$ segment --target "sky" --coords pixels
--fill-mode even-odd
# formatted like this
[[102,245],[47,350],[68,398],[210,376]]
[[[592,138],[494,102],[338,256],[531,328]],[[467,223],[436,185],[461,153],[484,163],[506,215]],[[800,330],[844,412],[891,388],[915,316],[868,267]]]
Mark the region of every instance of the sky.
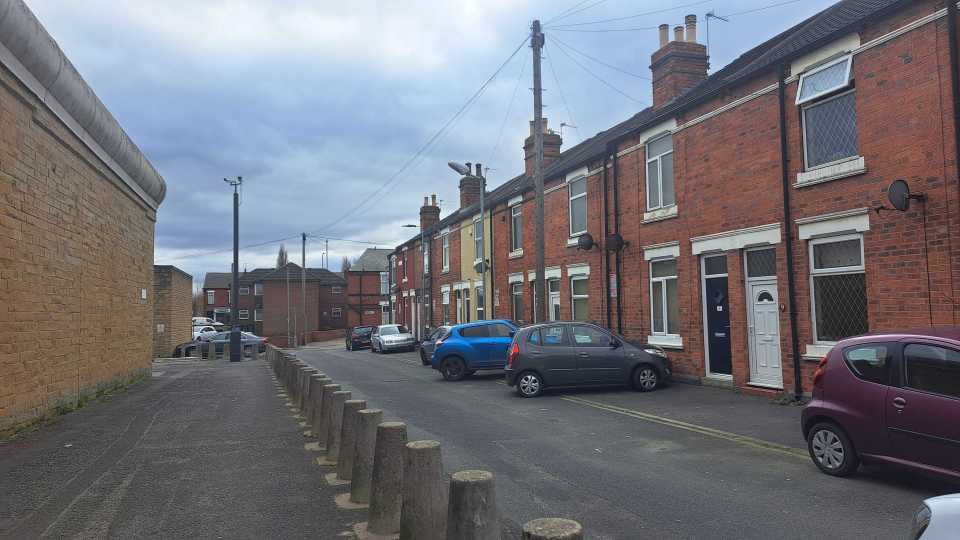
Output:
[[[222,179],[243,176],[240,216],[240,246],[240,268],[273,267],[282,238],[293,261],[301,261],[300,232],[308,233],[306,265],[319,268],[327,244],[329,268],[337,272],[343,257],[356,258],[366,247],[390,248],[417,234],[418,212],[425,195],[438,194],[443,217],[459,205],[458,175],[447,167],[447,161],[483,163],[491,190],[523,170],[523,145],[532,117],[531,49],[523,43],[534,18],[544,22],[546,38],[543,63],[544,115],[568,148],[648,107],[651,97],[649,58],[658,46],[657,24],[681,25],[685,14],[698,14],[700,42],[706,42],[705,14],[712,11],[730,21],[711,20],[709,42],[712,72],[746,51],[835,2],[831,0],[550,0],[123,0],[25,0],[48,31],[167,182],[168,191],[157,215],[155,263],[174,265],[193,275],[198,287],[205,272],[228,272],[232,258],[232,190]],[[499,68],[499,72],[459,116],[454,116]]]

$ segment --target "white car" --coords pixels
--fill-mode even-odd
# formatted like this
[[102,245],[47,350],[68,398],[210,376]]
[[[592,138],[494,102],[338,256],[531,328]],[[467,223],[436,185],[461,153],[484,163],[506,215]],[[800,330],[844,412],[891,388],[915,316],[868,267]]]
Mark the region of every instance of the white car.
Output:
[[415,338],[406,326],[395,324],[376,326],[371,335],[371,352],[378,352],[383,353],[398,350],[402,350],[413,351],[416,344]]
[[910,540],[945,540],[958,538],[957,531],[960,527],[960,492],[926,499],[914,518]]
[[210,332],[214,333],[218,331],[212,326],[193,326],[193,339],[198,340],[202,334]]
[[213,319],[208,317],[192,317],[192,324],[195,331],[197,327],[204,326],[211,326],[215,328],[221,328],[224,324]]

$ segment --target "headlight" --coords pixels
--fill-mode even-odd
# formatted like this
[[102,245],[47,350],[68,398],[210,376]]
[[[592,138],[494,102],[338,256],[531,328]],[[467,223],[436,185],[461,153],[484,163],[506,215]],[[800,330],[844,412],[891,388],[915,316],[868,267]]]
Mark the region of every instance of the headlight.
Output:
[[661,349],[654,347],[649,347],[649,346],[642,349],[646,352],[651,355],[666,358],[666,353]]
[[925,503],[917,512],[913,519],[912,530],[910,538],[914,540],[920,539],[923,534],[929,525],[931,518],[931,510]]

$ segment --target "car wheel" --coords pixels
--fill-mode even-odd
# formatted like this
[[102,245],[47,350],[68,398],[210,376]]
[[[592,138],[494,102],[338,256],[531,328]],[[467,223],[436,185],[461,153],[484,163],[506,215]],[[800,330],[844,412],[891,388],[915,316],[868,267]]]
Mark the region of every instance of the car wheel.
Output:
[[422,365],[426,366],[431,365],[429,361],[426,357],[425,353],[422,348],[420,351],[420,356],[422,364]]
[[523,373],[518,376],[516,384],[517,393],[521,396],[527,398],[531,398],[539,396],[542,392],[543,388],[543,382],[540,376],[534,372],[529,371]]
[[450,381],[458,381],[463,379],[466,375],[466,366],[463,360],[458,357],[447,357],[441,363],[441,373],[445,380]]
[[860,461],[852,442],[844,431],[836,424],[832,422],[822,422],[815,425],[809,432],[807,437],[809,454],[820,470],[829,475],[841,477],[851,475],[858,469]]
[[642,392],[647,392],[655,390],[659,383],[659,374],[654,366],[647,364],[642,364],[634,370],[632,381],[634,388]]
[[351,343],[347,342],[345,349],[349,351],[353,349],[352,348]]

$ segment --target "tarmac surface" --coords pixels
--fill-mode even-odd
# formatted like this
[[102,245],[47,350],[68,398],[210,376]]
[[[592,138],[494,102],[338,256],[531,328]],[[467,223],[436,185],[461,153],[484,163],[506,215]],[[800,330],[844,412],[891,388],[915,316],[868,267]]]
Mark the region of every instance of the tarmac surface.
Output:
[[345,351],[341,342],[299,351],[300,358],[321,370],[370,406],[385,409],[385,418],[407,421],[411,440],[430,439],[441,441],[446,474],[466,469],[482,469],[494,473],[505,538],[519,538],[519,526],[538,517],[566,517],[583,523],[588,539],[687,538],[906,538],[914,514],[924,498],[960,490],[958,486],[882,468],[864,468],[856,477],[841,479],[821,474],[808,457],[799,425],[800,407],[775,404],[722,389],[675,384],[648,394],[618,388],[549,392],[535,399],[522,399],[503,383],[502,372],[482,372],[461,382],[447,382],[413,353],[375,354],[368,351]]

